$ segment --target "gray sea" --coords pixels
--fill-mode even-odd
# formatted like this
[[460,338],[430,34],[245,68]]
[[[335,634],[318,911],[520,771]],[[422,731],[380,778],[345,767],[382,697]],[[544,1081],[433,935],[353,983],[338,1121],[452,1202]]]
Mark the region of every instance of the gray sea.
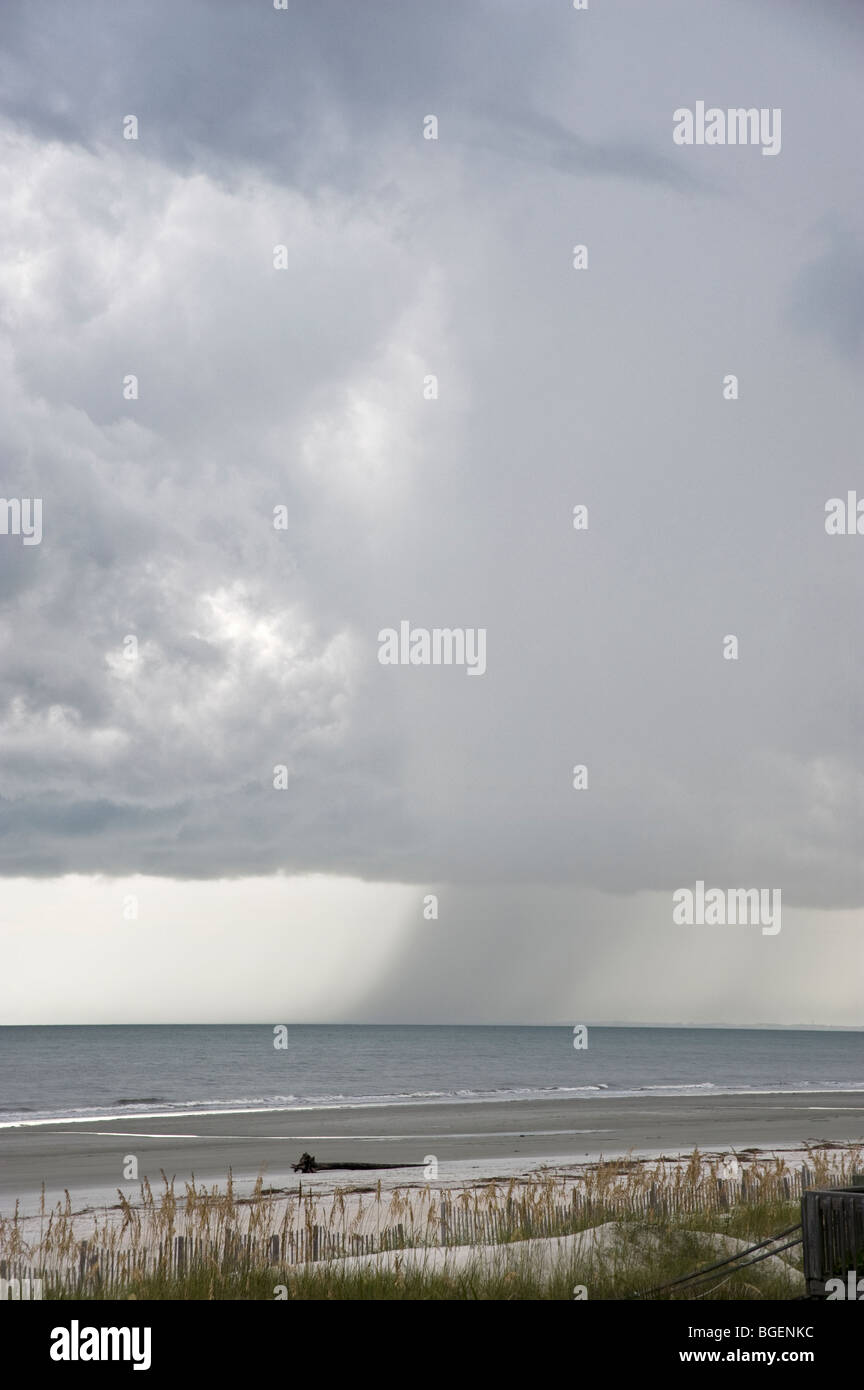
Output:
[[587,1049],[576,1050],[568,1027],[452,1026],[289,1026],[281,1048],[270,1025],[0,1027],[0,1125],[7,1127],[59,1120],[375,1105],[554,1097],[761,1093],[864,1090],[864,1031],[589,1027]]

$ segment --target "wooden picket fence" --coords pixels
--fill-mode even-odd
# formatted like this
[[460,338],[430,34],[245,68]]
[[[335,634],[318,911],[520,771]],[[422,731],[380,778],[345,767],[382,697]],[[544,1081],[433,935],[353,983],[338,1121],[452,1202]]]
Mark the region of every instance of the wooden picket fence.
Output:
[[298,1266],[425,1245],[496,1245],[522,1239],[567,1235],[591,1223],[619,1219],[663,1220],[723,1211],[762,1198],[798,1200],[813,1181],[805,1165],[767,1183],[764,1174],[749,1177],[745,1169],[737,1179],[707,1179],[691,1185],[653,1182],[641,1190],[613,1184],[593,1194],[574,1185],[568,1202],[550,1202],[548,1189],[524,1187],[487,1202],[475,1193],[467,1199],[452,1190],[430,1195],[424,1223],[397,1222],[372,1232],[342,1232],[310,1219],[307,1206],[305,1224],[298,1224],[304,1208],[298,1203],[295,1229],[255,1236],[228,1229],[219,1238],[175,1234],[129,1248],[102,1248],[98,1242],[81,1241],[71,1253],[40,1265],[26,1260],[0,1260],[0,1278],[12,1287],[6,1297],[26,1296],[23,1281],[40,1279],[53,1295],[111,1297],[113,1292],[129,1288],[133,1281],[153,1275],[182,1276],[187,1270],[208,1270],[228,1276],[270,1267]]

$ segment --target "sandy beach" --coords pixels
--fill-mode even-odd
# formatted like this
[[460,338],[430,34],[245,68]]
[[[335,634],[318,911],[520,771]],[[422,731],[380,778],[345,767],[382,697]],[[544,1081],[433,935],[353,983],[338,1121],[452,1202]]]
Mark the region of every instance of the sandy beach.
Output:
[[[545,1164],[585,1163],[600,1156],[680,1154],[693,1151],[794,1150],[806,1144],[844,1144],[864,1141],[864,1093],[856,1092],[588,1099],[448,1103],[210,1114],[32,1125],[0,1130],[0,1211],[7,1216],[19,1198],[24,1212],[35,1209],[43,1181],[49,1204],[60,1200],[68,1187],[75,1208],[115,1199],[118,1187],[133,1198],[138,1185],[123,1178],[126,1156],[137,1158],[138,1176],[158,1183],[161,1169],[181,1182],[194,1175],[198,1181],[223,1182],[230,1166],[239,1185],[251,1183],[262,1168],[270,1184],[293,1188],[300,1179],[291,1168],[305,1149],[322,1162],[349,1161],[401,1165],[379,1175],[388,1184],[423,1180],[423,1163],[430,1154],[438,1160],[438,1184],[530,1172]],[[378,1173],[345,1173],[344,1182],[377,1181]],[[340,1174],[320,1174],[332,1186]]]

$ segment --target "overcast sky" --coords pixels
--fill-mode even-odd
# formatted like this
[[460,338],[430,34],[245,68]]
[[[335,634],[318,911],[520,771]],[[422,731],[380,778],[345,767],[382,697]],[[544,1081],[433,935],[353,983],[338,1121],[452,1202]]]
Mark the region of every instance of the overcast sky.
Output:
[[[863,488],[864,238],[862,199],[864,12],[857,3],[595,0],[578,13],[567,0],[288,0],[150,0],[142,7],[82,0],[51,7],[5,0],[0,17],[0,407],[5,498],[42,498],[42,543],[0,534],[0,933],[0,1021],[600,1021],[864,1024],[863,536],[827,536],[825,502]],[[783,928],[674,926],[671,893],[701,879],[714,886],[782,889]],[[379,665],[378,631],[400,624],[487,629],[487,670]],[[672,112],[697,104],[782,110],[782,148],[675,145]],[[588,789],[573,790],[573,765],[588,766]],[[573,530],[574,505],[588,506],[588,530]],[[573,245],[588,246],[588,269],[573,269]],[[739,399],[723,399],[727,374],[739,377]],[[738,636],[739,660],[723,659],[726,636]]]

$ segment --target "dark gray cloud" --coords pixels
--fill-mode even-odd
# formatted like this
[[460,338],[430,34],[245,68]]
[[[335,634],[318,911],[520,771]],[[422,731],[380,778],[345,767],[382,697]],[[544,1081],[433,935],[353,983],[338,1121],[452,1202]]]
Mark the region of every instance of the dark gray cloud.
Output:
[[278,13],[267,3],[238,3],[234,0],[158,0],[144,8],[128,9],[104,0],[83,0],[43,14],[13,0],[0,21],[4,77],[1,109],[17,123],[43,137],[77,142],[91,149],[116,141],[123,114],[137,113],[148,148],[159,159],[185,171],[202,168],[231,182],[239,164],[256,166],[274,180],[306,189],[330,184],[357,189],[373,174],[387,175],[393,159],[410,151],[419,119],[434,105],[444,123],[464,129],[503,99],[522,104],[541,83],[553,45],[562,38],[560,22],[545,4],[497,5],[485,0],[471,8],[452,0],[425,7],[384,0],[365,8],[344,0],[324,0],[313,7],[298,2]]
[[[782,885],[788,900],[819,908],[862,904],[862,678],[854,640],[863,592],[857,539],[825,536],[825,500],[859,487],[856,355],[861,335],[860,237],[845,184],[860,167],[856,126],[838,128],[831,178],[808,114],[824,97],[861,116],[857,87],[807,67],[808,28],[768,8],[614,5],[580,14],[546,5],[297,4],[285,15],[260,4],[5,6],[0,111],[9,191],[0,240],[5,495],[44,498],[43,544],[0,536],[1,869],[7,874],[142,873],[195,877],[311,871],[414,882],[583,884],[611,892],[664,891],[697,878]],[[775,106],[779,84],[784,111],[783,151],[675,148],[671,112],[698,99]],[[488,674],[378,666],[377,632],[401,621],[488,629]],[[835,215],[850,232],[813,258],[812,226]],[[139,142],[121,140],[124,114],[140,116]],[[740,636],[741,661],[721,659],[725,634]],[[574,503],[590,506],[589,531],[572,531]],[[573,764],[589,765],[589,791],[571,789]],[[589,245],[589,270],[572,270],[573,244]],[[740,400],[722,400],[726,373],[740,375]],[[421,139],[425,114],[439,115],[439,141]],[[440,375],[440,399],[422,399],[426,373]],[[122,399],[126,374],[139,376],[139,400]],[[273,270],[275,244],[288,246],[289,269]],[[272,788],[274,765],[288,768],[288,790]],[[277,504],[287,507],[287,530],[271,525]]]
[[837,351],[851,358],[860,358],[864,344],[864,242],[846,230],[834,228],[826,235],[827,244],[815,258],[802,268],[792,293],[790,308],[790,321],[807,330],[823,334]]

